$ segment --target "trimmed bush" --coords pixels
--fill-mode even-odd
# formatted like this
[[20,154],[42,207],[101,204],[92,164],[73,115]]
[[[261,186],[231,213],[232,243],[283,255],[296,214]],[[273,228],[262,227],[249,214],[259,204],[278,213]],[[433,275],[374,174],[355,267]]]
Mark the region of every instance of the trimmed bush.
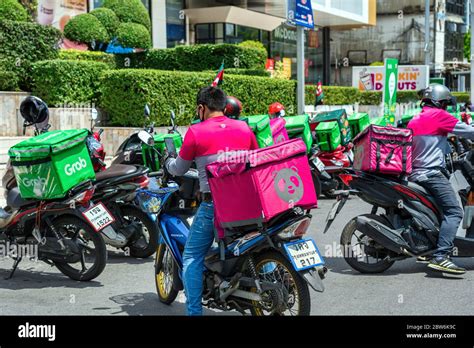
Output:
[[16,0],[0,0],[0,20],[9,20],[22,22],[26,22],[29,18],[28,13],[24,7]]
[[105,8],[99,8],[90,12],[90,14],[96,17],[101,23],[106,30],[110,39],[114,38],[117,30],[120,24],[119,18],[117,16],[111,9]]
[[359,100],[359,104],[364,105],[380,105],[382,102],[382,92],[360,92]]
[[457,98],[457,102],[460,103],[466,103],[470,101],[470,94],[466,92],[453,92],[452,95]]
[[0,68],[0,91],[16,91],[19,89],[18,86],[19,81],[16,73],[11,71],[5,71]]
[[[349,105],[358,102],[360,93],[357,88],[349,87],[343,87],[323,86],[324,98],[324,104],[329,105]],[[316,86],[312,85],[310,86],[306,86],[306,94],[305,99],[306,105],[314,105],[315,102]]]
[[47,61],[41,61],[33,64],[32,75],[34,83],[33,94],[41,98],[51,106],[60,106],[66,104],[76,104],[97,103],[99,96],[99,90],[100,78],[104,71],[109,69],[107,64],[98,62],[65,60],[51,60]]
[[64,29],[64,34],[66,38],[73,41],[86,44],[91,48],[98,47],[100,43],[104,43],[108,42],[110,38],[106,30],[100,21],[96,17],[89,13],[85,13],[74,17],[67,23]]
[[261,69],[243,69],[231,68],[229,69],[225,69],[225,70],[224,74],[239,75],[254,76],[269,77],[272,75],[269,71]]
[[0,59],[6,59],[11,61],[12,66],[17,74],[19,79],[19,84],[21,89],[27,91],[31,91],[31,63],[41,60],[54,59],[58,57],[58,52],[57,48],[62,36],[60,31],[50,26],[43,26],[35,23],[7,21],[0,21]]
[[151,22],[148,11],[140,0],[105,0],[103,6],[104,7],[113,10],[121,22],[132,23],[140,24],[146,27],[149,31],[151,28]]
[[[170,110],[174,110],[177,116],[177,122],[181,125],[189,125],[195,115],[195,101],[198,90],[202,87],[210,84],[215,76],[213,73],[179,72],[138,69],[130,69],[126,70],[112,70],[105,72],[102,81],[100,107],[108,113],[112,124],[127,126],[143,126],[143,108],[146,103],[150,104],[152,114],[151,118],[159,126],[168,126]],[[243,114],[247,115],[267,113],[268,105],[276,101],[283,103],[289,111],[296,110],[296,85],[294,81],[288,81],[259,77],[228,75],[224,80],[222,87],[225,92],[240,99],[243,105]]]
[[103,52],[91,51],[85,51],[70,49],[66,50],[59,50],[59,59],[64,60],[71,60],[92,61],[105,63],[111,68],[115,68],[115,59],[114,55]]
[[147,28],[140,24],[132,23],[121,23],[116,32],[116,37],[117,41],[120,45],[124,47],[137,48],[147,49],[152,46],[150,33]]
[[27,11],[31,21],[34,21],[36,17],[38,9],[38,0],[19,0],[19,1],[26,10]]

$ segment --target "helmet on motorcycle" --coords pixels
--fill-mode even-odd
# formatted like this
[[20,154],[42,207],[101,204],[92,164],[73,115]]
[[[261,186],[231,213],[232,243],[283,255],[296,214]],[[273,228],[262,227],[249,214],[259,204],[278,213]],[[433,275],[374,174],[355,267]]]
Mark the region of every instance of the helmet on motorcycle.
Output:
[[439,84],[431,84],[423,91],[422,98],[421,102],[422,106],[430,106],[446,110],[449,105],[456,106],[456,98],[452,96],[451,92],[446,86]]
[[276,118],[285,116],[285,108],[281,103],[275,102],[277,103],[274,103],[269,106],[268,113],[269,114],[271,118]]
[[238,98],[231,96],[227,96],[226,100],[226,104],[224,112],[225,116],[226,116],[233,119],[238,119],[242,111],[242,104]]
[[39,98],[34,96],[29,96],[23,100],[23,101],[20,105],[20,113],[27,123],[31,124],[39,124],[44,122],[49,119],[49,110],[47,104]]

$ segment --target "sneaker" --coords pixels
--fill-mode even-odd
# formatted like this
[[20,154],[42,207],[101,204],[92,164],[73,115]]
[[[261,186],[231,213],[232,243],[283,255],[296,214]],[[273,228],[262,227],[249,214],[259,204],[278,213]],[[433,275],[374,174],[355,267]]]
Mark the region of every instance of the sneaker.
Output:
[[439,271],[448,273],[457,274],[462,274],[466,273],[466,269],[460,267],[453,263],[449,257],[437,257],[432,259],[428,265],[429,268]]
[[432,257],[430,256],[421,256],[417,257],[417,262],[422,263],[429,263],[431,261]]

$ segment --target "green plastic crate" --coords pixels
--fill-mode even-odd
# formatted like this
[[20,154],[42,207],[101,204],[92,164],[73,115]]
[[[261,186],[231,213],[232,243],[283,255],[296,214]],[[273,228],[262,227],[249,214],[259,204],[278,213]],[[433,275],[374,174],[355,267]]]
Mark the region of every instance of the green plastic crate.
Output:
[[95,180],[95,173],[85,141],[89,130],[82,129],[80,130],[59,130],[48,132],[21,142],[12,147],[8,152],[19,188],[21,197],[25,199],[34,199],[43,200],[64,198],[70,189],[87,180]]
[[331,121],[329,122],[321,122],[316,128],[316,138],[317,136],[319,146],[322,151],[334,151],[337,147],[341,145],[341,134],[339,126],[337,121]]
[[313,139],[309,123],[309,115],[300,115],[298,116],[288,116],[284,117],[286,123],[285,127],[287,131],[288,135],[290,139],[301,138],[306,145],[308,153],[309,153],[313,145]]
[[263,148],[274,145],[273,137],[270,126],[270,119],[268,115],[253,115],[255,116],[250,116],[239,118],[243,121],[247,123],[254,133],[256,137],[257,142],[260,148]]
[[[178,153],[182,145],[183,140],[180,134],[176,133],[169,134],[163,133],[165,134],[158,134],[154,135],[154,147],[162,156],[166,147],[165,143],[165,139],[169,138],[173,139],[174,144]],[[148,168],[152,171],[158,171],[160,168],[160,158],[156,153],[151,146],[142,143],[142,154],[143,162],[147,168]]]
[[368,113],[355,113],[353,114],[348,116],[349,124],[350,125],[352,138],[354,138],[361,132],[370,125],[370,119]]
[[350,124],[346,113],[345,109],[339,109],[333,111],[327,112],[323,112],[318,114],[313,118],[311,119],[311,123],[318,123],[332,121],[336,121],[339,127],[341,135],[341,141],[342,145],[347,145],[352,139]]

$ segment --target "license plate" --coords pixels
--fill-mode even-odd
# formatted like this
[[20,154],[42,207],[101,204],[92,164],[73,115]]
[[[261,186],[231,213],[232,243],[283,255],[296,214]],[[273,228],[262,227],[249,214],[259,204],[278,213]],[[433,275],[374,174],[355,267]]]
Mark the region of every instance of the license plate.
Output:
[[310,239],[306,240],[297,240],[299,241],[284,244],[285,249],[293,265],[297,271],[300,271],[318,266],[324,264],[324,261],[314,241]]
[[323,172],[325,170],[325,166],[323,162],[318,158],[314,158],[313,160],[313,164],[315,165],[319,172]]
[[83,215],[89,222],[97,232],[98,232],[115,221],[113,217],[107,209],[102,203],[98,203],[92,207],[82,213]]

